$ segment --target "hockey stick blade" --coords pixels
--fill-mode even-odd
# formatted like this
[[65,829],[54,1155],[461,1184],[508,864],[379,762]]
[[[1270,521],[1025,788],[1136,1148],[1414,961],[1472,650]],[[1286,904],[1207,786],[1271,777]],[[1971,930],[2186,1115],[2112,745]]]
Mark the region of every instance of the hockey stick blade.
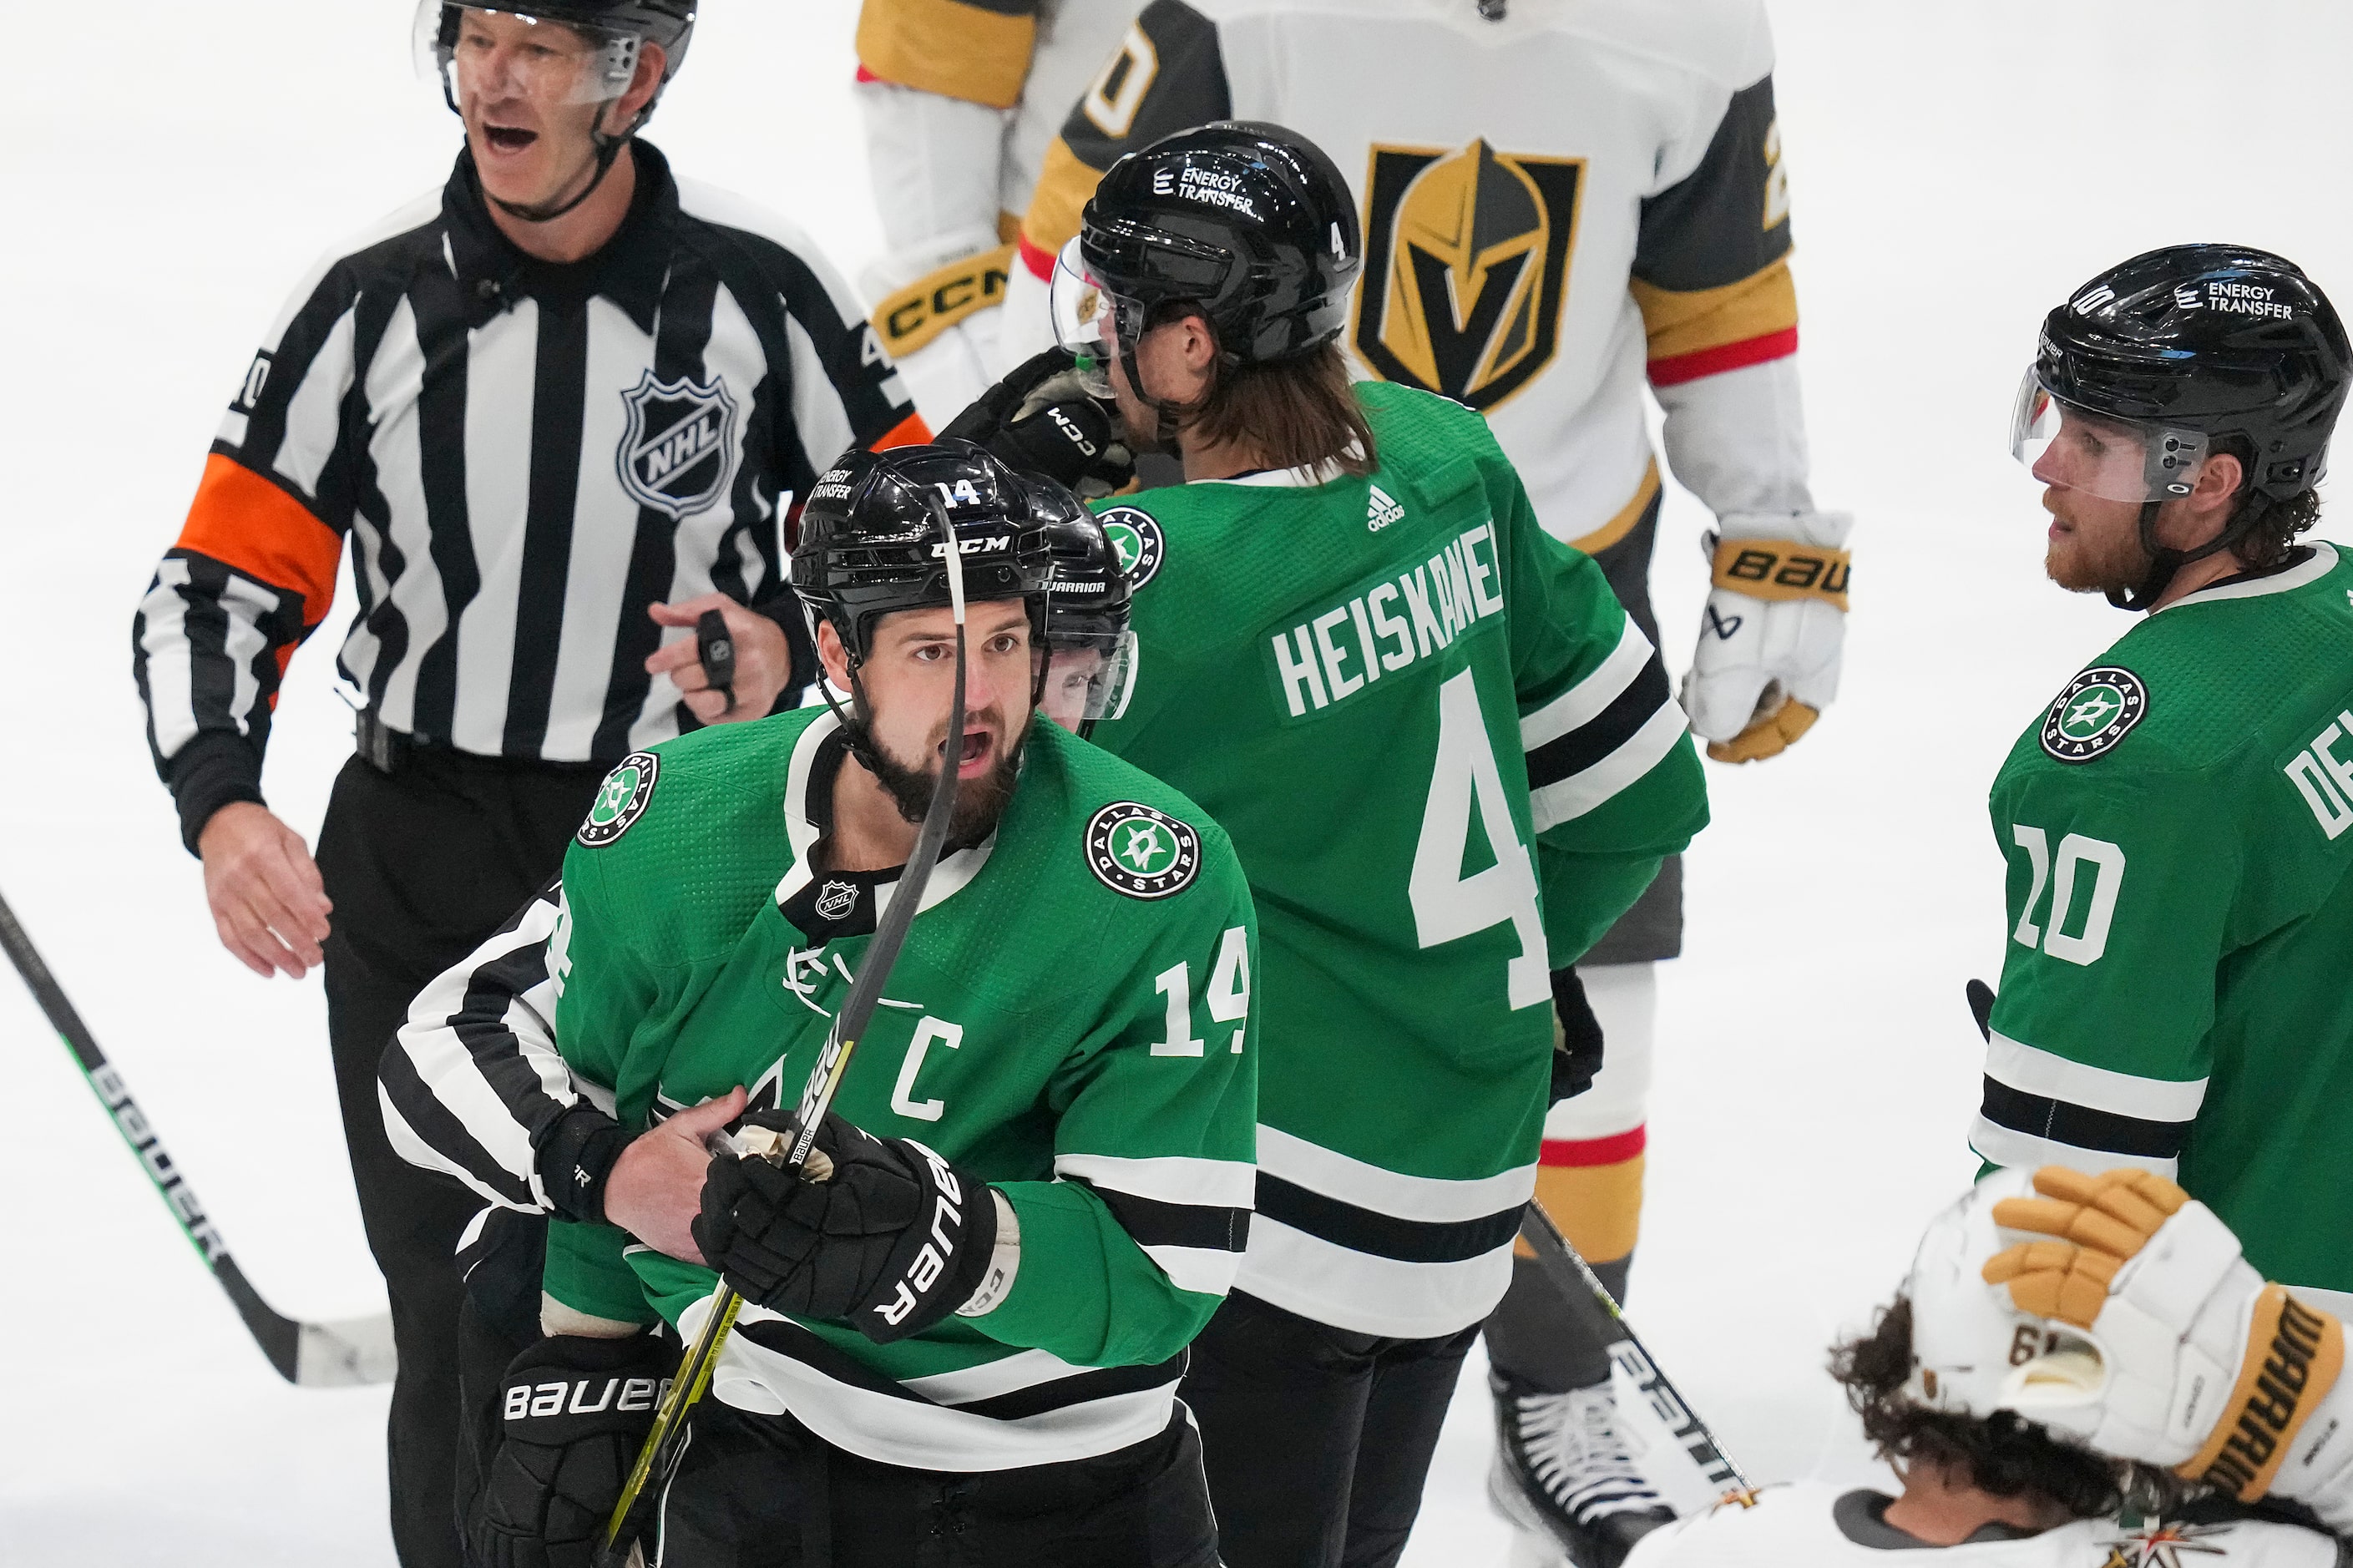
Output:
[[42,1012],[67,1047],[183,1233],[216,1278],[269,1363],[288,1382],[305,1387],[345,1386],[391,1382],[394,1362],[389,1315],[313,1323],[288,1318],[269,1306],[248,1280],[116,1068],[109,1062],[5,901],[0,898],[0,942]]
[[1627,1321],[1610,1292],[1540,1205],[1532,1199],[1524,1212],[1519,1231],[1586,1330],[1606,1346],[1610,1360],[1628,1374],[1656,1416],[1709,1482],[1725,1489],[1730,1497],[1746,1501],[1753,1499],[1754,1489],[1704,1422],[1659,1366]]

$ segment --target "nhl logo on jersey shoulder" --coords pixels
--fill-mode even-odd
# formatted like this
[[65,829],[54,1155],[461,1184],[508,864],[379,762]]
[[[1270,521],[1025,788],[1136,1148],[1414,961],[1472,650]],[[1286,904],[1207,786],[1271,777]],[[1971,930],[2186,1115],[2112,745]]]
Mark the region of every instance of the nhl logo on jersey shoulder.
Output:
[[1127,506],[1113,507],[1098,514],[1098,519],[1119,558],[1120,565],[1129,577],[1131,592],[1141,590],[1156,574],[1165,556],[1165,536],[1158,521],[1141,509]]
[[828,921],[840,922],[856,908],[860,892],[859,887],[853,883],[837,879],[825,882],[813,906],[817,913]]
[[607,777],[576,837],[579,843],[589,847],[602,847],[617,840],[640,817],[651,800],[659,773],[659,758],[651,752],[640,752],[628,754]]
[[725,495],[734,468],[736,406],[723,382],[714,375],[708,383],[683,378],[675,382],[658,381],[649,368],[635,387],[622,395],[628,419],[617,455],[618,476],[626,492],[641,505],[677,520],[705,510]]
[[2094,667],[2080,672],[2052,703],[2041,731],[2041,744],[2047,754],[2059,762],[2071,764],[2091,761],[2113,748],[2144,718],[2148,698],[2144,684],[2132,672],[2118,667]]
[[1100,808],[1090,820],[1084,839],[1088,865],[1097,878],[1113,889],[1136,899],[1151,900],[1170,897],[1188,887],[1198,874],[1201,847],[1199,836],[1189,824],[1137,802],[1119,802]]

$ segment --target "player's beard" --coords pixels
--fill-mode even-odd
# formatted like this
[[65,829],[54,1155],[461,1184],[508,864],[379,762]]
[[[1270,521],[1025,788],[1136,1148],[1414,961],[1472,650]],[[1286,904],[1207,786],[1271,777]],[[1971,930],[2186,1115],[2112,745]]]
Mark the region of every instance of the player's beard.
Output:
[[2063,536],[2051,541],[2046,551],[2046,574],[2058,585],[2072,593],[2129,592],[2147,581],[2154,563],[2140,543],[2137,519],[2122,530],[2096,531],[2075,522]]
[[[1009,736],[996,763],[981,777],[960,780],[946,839],[949,846],[967,846],[982,842],[994,833],[1018,782],[1020,753],[1029,725],[1025,722],[1020,732]],[[919,825],[924,820],[937,783],[939,762],[927,771],[910,768],[878,743],[869,764],[905,822]],[[944,760],[944,753],[934,752],[934,756]]]

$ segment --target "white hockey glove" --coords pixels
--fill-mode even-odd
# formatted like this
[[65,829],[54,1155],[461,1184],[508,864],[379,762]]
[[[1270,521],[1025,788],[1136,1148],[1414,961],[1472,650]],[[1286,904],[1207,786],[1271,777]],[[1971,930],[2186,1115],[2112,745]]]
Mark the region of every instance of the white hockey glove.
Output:
[[2332,1394],[2344,1360],[2344,1333],[2337,1318],[2305,1305],[2245,1263],[2238,1239],[2210,1209],[2172,1183],[2143,1170],[2115,1170],[2096,1177],[2053,1165],[2034,1173],[2035,1197],[2009,1197],[1993,1205],[1993,1222],[2007,1234],[2028,1237],[1987,1259],[1982,1275],[2015,1305],[2082,1345],[2038,1358],[2011,1405],[2030,1419],[2073,1434],[2105,1453],[2164,1466],[2250,1502],[2270,1493],[2305,1502],[2332,1523],[2353,1515],[2353,1425]]
[[1775,756],[1804,734],[1837,693],[1852,564],[1844,544],[1853,523],[1848,513],[1728,514],[1704,542],[1713,561],[1713,584],[1682,698],[1694,731],[1709,742],[1708,755],[1720,762],[1743,763]]

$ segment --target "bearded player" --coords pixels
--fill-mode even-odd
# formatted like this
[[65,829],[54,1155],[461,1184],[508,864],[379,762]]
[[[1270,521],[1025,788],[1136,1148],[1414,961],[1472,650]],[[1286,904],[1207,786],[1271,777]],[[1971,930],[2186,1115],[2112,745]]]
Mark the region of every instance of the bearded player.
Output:
[[1261,912],[1265,955],[1257,1217],[1236,1291],[1198,1344],[1186,1397],[1201,1422],[1225,1560],[1233,1565],[1390,1563],[1402,1550],[1462,1354],[1511,1279],[1513,1237],[1534,1184],[1547,1090],[1575,1089],[1573,1063],[1555,1075],[1555,1020],[1585,1018],[1570,959],[1586,951],[1705,821],[1700,771],[1659,658],[1594,564],[1538,526],[1515,473],[1475,414],[1427,391],[1350,379],[1337,344],[1360,252],[1355,208],[1341,174],[1313,142],[1278,125],[1224,121],[1171,136],[1116,163],[1089,204],[1056,302],[1072,352],[1103,361],[1131,445],[1176,454],[1186,480],[1097,512],[1132,556],[1134,665],[1124,710],[1098,724],[1094,741],[1187,791],[1232,833]]
[[[1837,689],[1846,601],[1848,516],[1818,510],[1812,497],[1798,378],[1788,184],[1773,92],[1771,40],[1760,1],[1366,0],[1335,26],[1329,8],[1293,0],[1160,0],[1145,8],[1068,115],[1025,216],[997,353],[1009,365],[1046,327],[1037,301],[1095,183],[1118,156],[1187,126],[1233,116],[1293,125],[1335,155],[1362,216],[1366,257],[1342,342],[1355,374],[1442,394],[1484,414],[1548,532],[1594,557],[1646,637],[1662,647],[1647,588],[1662,493],[1646,409],[1655,400],[1672,472],[1714,514],[1714,582],[1683,689],[1694,728],[1723,763],[1772,757],[1804,732]],[[1557,1548],[1605,1564],[1666,1513],[1620,1436],[1601,1345],[1581,1334],[1527,1257],[1488,1331],[1500,1439],[1491,1491],[1513,1519]],[[1659,962],[1681,952],[1681,861],[1671,858],[1645,897],[1577,963],[1608,1041],[1608,1061],[1591,1092],[1558,1105],[1547,1125],[1538,1197],[1621,1297],[1639,1231]]]
[[[659,1321],[691,1337],[723,1277],[748,1299],[658,1523],[665,1563],[915,1563],[944,1534],[976,1564],[1210,1564],[1216,1551],[1193,1429],[1175,1398],[1185,1349],[1232,1279],[1250,1199],[1254,942],[1249,893],[1223,834],[1179,795],[1030,715],[1046,666],[1042,618],[1068,495],[1042,494],[973,447],[850,455],[812,489],[793,567],[828,678],[848,709],[807,708],[740,731],[737,743],[672,745],[625,763],[571,850],[559,895],[422,997],[385,1075],[395,1142],[508,1208],[551,1211],[541,1341],[514,1362],[469,1539],[484,1562],[579,1548],[601,1525],[648,1419],[644,1409],[545,1412],[522,1389],[662,1373]],[[769,1126],[797,1096],[904,866],[943,751],[961,771],[950,842],[818,1141],[836,1166],[823,1182],[702,1152],[702,1137],[744,1113]],[[967,722],[944,736],[955,662],[935,506],[954,523],[970,599]]]
[[2044,488],[2050,576],[2065,589],[2102,593],[2137,618],[2125,636],[2066,682],[2019,737],[1991,789],[1992,826],[2008,862],[2005,962],[1992,1010],[1976,1151],[1995,1165],[2137,1166],[2177,1180],[2238,1233],[2254,1267],[2335,1311],[2353,1304],[2353,1249],[2316,1216],[2353,1209],[2353,991],[2344,981],[2353,926],[2353,567],[2331,543],[2300,539],[2315,521],[2327,442],[2347,394],[2348,338],[2326,295],[2292,262],[2246,247],[2194,244],[2137,256],[2088,281],[2048,316],[2018,404],[2014,448]]

